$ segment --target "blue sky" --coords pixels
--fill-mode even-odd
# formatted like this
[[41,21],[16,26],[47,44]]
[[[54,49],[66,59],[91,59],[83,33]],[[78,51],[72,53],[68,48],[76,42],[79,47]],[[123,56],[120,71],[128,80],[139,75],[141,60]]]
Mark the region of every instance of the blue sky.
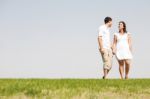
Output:
[[[97,30],[99,26],[103,24],[103,19],[107,16],[113,17],[113,26],[111,30],[111,40],[112,40],[114,32],[117,32],[118,22],[122,20],[126,22],[128,31],[132,34],[133,44],[133,55],[134,57],[130,73],[130,77],[135,78],[150,78],[149,54],[150,46],[148,43],[150,42],[150,32],[149,28],[150,18],[149,7],[150,1],[148,0],[123,0],[95,0],[91,1],[83,0],[1,0],[0,3],[0,77],[3,78],[69,78],[101,78],[102,74],[102,60],[98,48],[97,37],[98,33]],[[119,74],[117,61],[114,56],[113,67],[109,75],[109,78],[119,78]]]

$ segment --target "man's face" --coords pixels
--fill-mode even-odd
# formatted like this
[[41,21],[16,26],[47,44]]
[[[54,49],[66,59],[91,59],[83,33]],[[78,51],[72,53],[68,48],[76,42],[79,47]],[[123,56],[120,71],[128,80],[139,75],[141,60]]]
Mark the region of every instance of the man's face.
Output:
[[108,26],[108,27],[112,27],[112,21],[109,21]]

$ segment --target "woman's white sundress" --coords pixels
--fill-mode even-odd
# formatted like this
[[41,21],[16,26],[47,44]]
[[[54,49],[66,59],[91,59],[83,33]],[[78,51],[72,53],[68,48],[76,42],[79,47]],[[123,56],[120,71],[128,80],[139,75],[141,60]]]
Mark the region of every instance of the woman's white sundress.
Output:
[[128,59],[132,59],[132,54],[129,47],[128,38],[129,33],[125,33],[122,35],[119,34],[121,33],[115,33],[114,36],[115,34],[117,38],[116,51],[116,56],[118,60]]

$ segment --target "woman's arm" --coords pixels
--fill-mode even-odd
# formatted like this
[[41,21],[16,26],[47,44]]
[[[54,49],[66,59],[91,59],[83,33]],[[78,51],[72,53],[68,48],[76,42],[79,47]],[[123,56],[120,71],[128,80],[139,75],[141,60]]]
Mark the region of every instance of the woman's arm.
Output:
[[117,53],[116,52],[116,50],[117,38],[115,34],[114,36],[112,48],[113,54]]
[[132,52],[132,44],[131,39],[132,41],[131,36],[131,34],[129,32],[128,36],[128,40],[129,46],[130,51]]

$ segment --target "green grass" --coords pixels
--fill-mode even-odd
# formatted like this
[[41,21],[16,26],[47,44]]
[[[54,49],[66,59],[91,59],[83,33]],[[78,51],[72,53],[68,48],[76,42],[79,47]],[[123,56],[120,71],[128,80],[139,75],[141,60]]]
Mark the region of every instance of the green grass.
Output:
[[110,79],[106,80],[98,79],[0,79],[0,99],[149,99],[150,97],[150,79],[132,79],[128,80]]

